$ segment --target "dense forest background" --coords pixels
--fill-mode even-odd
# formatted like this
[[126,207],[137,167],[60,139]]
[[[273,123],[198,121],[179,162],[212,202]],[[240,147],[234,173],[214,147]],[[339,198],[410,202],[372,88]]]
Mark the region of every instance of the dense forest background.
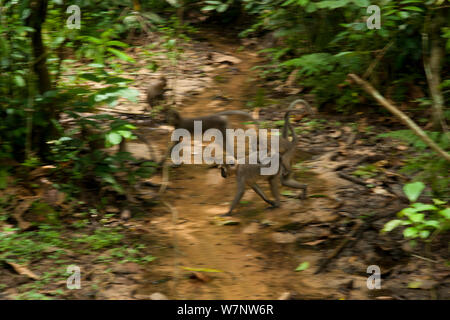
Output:
[[[111,249],[110,256],[104,260],[124,259],[128,262],[147,264],[156,259],[148,243],[144,246],[129,229],[112,232],[104,227],[104,221],[128,220],[144,207],[135,193],[135,186],[160,174],[162,169],[154,159],[141,160],[125,150],[125,144],[138,139],[136,132],[147,117],[152,126],[164,124],[164,114],[168,105],[180,105],[173,87],[162,104],[138,115],[98,112],[125,103],[144,104],[133,77],[138,73],[137,65],[143,61],[149,75],[170,73],[175,87],[183,77],[181,69],[188,65],[184,56],[197,43],[207,42],[219,34],[235,45],[236,52],[252,51],[259,59],[250,72],[259,85],[245,100],[244,107],[250,111],[257,109],[268,115],[264,122],[269,127],[279,127],[284,121],[270,118],[270,108],[295,96],[308,99],[321,116],[302,122],[307,128],[303,131],[312,142],[330,122],[336,123],[333,139],[339,139],[345,125],[360,138],[366,134],[365,143],[391,143],[394,149],[383,151],[386,157],[395,158],[386,179],[395,179],[400,188],[388,190],[403,201],[402,208],[387,216],[379,230],[385,233],[400,232],[394,237],[400,246],[409,240],[424,259],[437,260],[436,253],[448,265],[448,230],[450,226],[450,154],[450,138],[448,130],[450,93],[450,3],[444,0],[334,0],[211,0],[201,1],[179,0],[73,0],[0,0],[0,229],[0,264],[10,271],[0,272],[0,289],[10,289],[5,297],[40,299],[52,296],[79,298],[55,289],[50,294],[44,292],[49,280],[67,275],[62,267],[53,273],[39,276],[24,267],[55,254],[54,262],[73,250],[86,255],[91,250]],[[341,175],[366,189],[375,190],[388,184],[374,182],[385,170],[366,157],[349,174]],[[35,282],[1,282],[12,271]],[[87,231],[71,243],[63,241],[74,229]],[[160,198],[154,197],[146,203],[150,207],[161,205]],[[192,271],[197,278],[208,269]],[[357,122],[360,118],[370,119],[363,125]]]

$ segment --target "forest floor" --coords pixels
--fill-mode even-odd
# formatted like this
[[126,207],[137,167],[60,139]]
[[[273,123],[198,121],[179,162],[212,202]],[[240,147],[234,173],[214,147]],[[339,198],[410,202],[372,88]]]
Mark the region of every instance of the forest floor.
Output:
[[[282,188],[282,206],[272,210],[252,191],[248,190],[233,216],[228,219],[220,218],[227,210],[237,188],[234,179],[223,179],[218,169],[202,165],[185,165],[170,169],[169,187],[157,204],[146,208],[125,222],[117,217],[108,219],[108,225],[122,227],[121,240],[111,240],[97,252],[66,252],[61,265],[72,264],[80,265],[82,270],[82,289],[67,291],[63,277],[56,283],[45,283],[35,291],[41,294],[70,299],[339,299],[450,299],[450,273],[447,247],[433,246],[425,255],[423,246],[411,248],[398,231],[383,236],[379,230],[408,204],[400,188],[408,179],[398,172],[406,146],[376,136],[398,124],[380,115],[373,116],[362,113],[350,116],[334,116],[324,113],[293,120],[300,137],[295,179],[308,184],[308,199],[300,200],[292,196],[299,191]],[[263,92],[277,92],[263,101],[269,107],[261,108],[260,119],[267,122],[281,120],[288,101],[301,97],[297,89],[281,83],[264,83],[253,68],[263,61],[254,49],[242,47],[239,42],[222,37],[215,33],[202,33],[202,41],[193,41],[184,51],[185,63],[178,64],[177,77],[169,77],[169,86],[183,116],[199,116],[225,110],[248,110],[248,104]],[[23,292],[30,289],[30,276],[9,268],[0,268],[0,280],[4,298],[23,297]],[[165,152],[169,139],[169,131],[156,116],[152,121],[134,121],[158,149],[158,158]],[[374,265],[381,269],[381,289],[370,290],[367,286],[368,267]],[[54,260],[44,257],[27,266],[41,279]],[[147,146],[138,142],[129,144],[130,151],[138,158],[149,158]],[[136,114],[143,109],[143,101],[134,105],[122,103],[117,109]],[[138,90],[145,93],[146,74],[137,72]],[[137,257],[115,261],[131,254],[130,247],[143,252]],[[123,251],[111,253],[110,244],[124,247]],[[162,178],[157,174],[149,180],[159,184]],[[156,191],[148,189],[142,191],[154,196]],[[112,205],[110,213],[122,211]],[[161,130],[146,130],[146,126],[157,127]],[[238,120],[232,117],[234,125],[241,126]],[[173,71],[169,65],[165,71]]]

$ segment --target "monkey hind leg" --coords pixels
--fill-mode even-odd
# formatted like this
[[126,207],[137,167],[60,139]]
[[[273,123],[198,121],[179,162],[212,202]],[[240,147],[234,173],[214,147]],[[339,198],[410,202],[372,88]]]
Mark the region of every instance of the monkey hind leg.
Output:
[[268,199],[264,193],[257,184],[253,184],[251,187],[264,201],[268,203],[272,206],[274,207],[278,207],[279,205],[279,204],[273,201]]
[[307,184],[303,184],[298,182],[291,178],[287,176],[281,176],[281,183],[284,187],[285,186],[302,190],[302,193],[297,197],[301,199],[306,199],[307,197]]

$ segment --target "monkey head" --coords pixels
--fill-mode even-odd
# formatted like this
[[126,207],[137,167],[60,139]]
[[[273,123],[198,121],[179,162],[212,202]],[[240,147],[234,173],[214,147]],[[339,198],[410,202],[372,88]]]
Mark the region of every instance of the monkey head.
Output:
[[237,161],[232,157],[231,156],[227,156],[226,159],[228,160],[223,164],[221,164],[217,167],[221,170],[221,176],[224,178],[226,178],[235,174],[236,174],[237,165]]
[[158,78],[158,80],[162,83],[162,87],[165,87],[167,83],[167,80],[165,76],[164,75],[160,75]]

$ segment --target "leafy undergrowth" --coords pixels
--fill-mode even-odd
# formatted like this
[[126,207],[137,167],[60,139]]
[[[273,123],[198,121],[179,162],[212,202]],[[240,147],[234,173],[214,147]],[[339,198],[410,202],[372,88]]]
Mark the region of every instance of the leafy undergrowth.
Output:
[[[2,298],[15,299],[59,299],[82,298],[97,298],[106,285],[105,276],[108,280],[121,278],[117,276],[125,272],[128,277],[122,277],[121,282],[129,283],[130,289],[136,282],[136,274],[141,272],[144,268],[156,258],[151,253],[150,240],[136,233],[132,224],[122,223],[112,217],[106,217],[99,221],[91,217],[88,219],[79,219],[66,226],[42,224],[36,225],[35,230],[22,231],[2,223],[0,234],[0,288],[2,292]],[[68,279],[73,274],[68,266],[76,266],[80,268],[81,290],[71,290],[67,288]],[[7,216],[4,211],[1,216],[4,221]]]
[[[401,171],[409,157],[414,156],[417,151],[407,143],[385,137],[380,134],[397,128],[395,124],[385,124],[382,116],[375,114],[371,116],[348,116],[338,117],[321,114],[322,119],[291,117],[300,138],[299,148],[302,152],[310,154],[309,160],[300,162],[294,166],[297,172],[297,179],[309,183],[311,201],[325,193],[334,192],[337,204],[332,214],[317,218],[311,216],[314,210],[326,210],[327,204],[319,209],[314,202],[296,214],[292,212],[285,216],[276,215],[276,219],[293,221],[274,229],[281,244],[293,240],[295,245],[288,254],[285,246],[278,257],[271,255],[278,265],[286,264],[286,255],[294,255],[301,250],[307,248],[321,253],[322,258],[314,268],[319,269],[324,266],[319,272],[326,276],[327,271],[341,270],[348,274],[349,279],[356,275],[365,276],[367,267],[371,265],[379,266],[382,272],[383,290],[374,290],[368,295],[382,299],[448,299],[448,285],[450,274],[448,197],[437,198],[431,187],[420,182],[409,183],[418,177]],[[283,113],[267,107],[262,116],[275,122],[267,122],[268,126],[282,126]],[[342,298],[360,298],[351,279],[341,287]],[[272,252],[273,248],[256,242],[252,244],[261,251]],[[331,190],[330,179],[336,180],[332,183],[336,190]],[[295,297],[308,298],[296,292]],[[445,177],[434,175],[435,181]],[[325,184],[313,180],[326,180]],[[414,190],[415,186],[420,186],[420,191]],[[338,253],[328,259],[333,252]],[[409,201],[413,202],[408,209]],[[343,245],[340,251],[335,250]]]

